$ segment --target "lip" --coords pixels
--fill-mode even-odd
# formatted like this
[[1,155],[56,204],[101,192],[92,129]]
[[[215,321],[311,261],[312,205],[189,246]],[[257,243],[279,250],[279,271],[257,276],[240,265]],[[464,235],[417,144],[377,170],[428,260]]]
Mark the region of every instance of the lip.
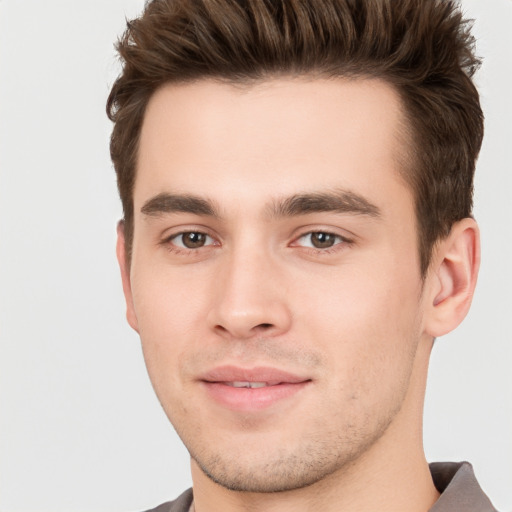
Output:
[[[285,400],[289,400],[311,383],[311,378],[298,375],[275,368],[267,367],[244,368],[232,366],[221,366],[213,369],[200,376],[199,380],[206,390],[209,396],[218,404],[231,410],[244,412],[257,411],[270,407]],[[234,387],[233,383],[266,383],[266,387]]]

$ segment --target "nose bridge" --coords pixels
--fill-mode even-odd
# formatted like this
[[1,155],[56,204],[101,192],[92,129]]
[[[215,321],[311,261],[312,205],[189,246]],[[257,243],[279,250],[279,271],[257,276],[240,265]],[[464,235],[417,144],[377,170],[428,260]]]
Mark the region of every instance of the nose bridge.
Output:
[[278,263],[264,243],[259,243],[254,240],[247,240],[233,246],[223,259],[221,268],[217,279],[216,290],[210,313],[209,323],[218,332],[226,336],[238,339],[248,338],[258,335],[274,336],[287,330],[290,325],[291,316],[286,299],[285,287],[279,272]]

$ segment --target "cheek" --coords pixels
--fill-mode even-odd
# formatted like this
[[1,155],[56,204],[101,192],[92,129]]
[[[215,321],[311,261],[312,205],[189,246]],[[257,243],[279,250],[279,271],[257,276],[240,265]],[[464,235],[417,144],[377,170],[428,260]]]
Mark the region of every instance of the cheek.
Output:
[[418,312],[421,289],[418,276],[410,269],[382,268],[346,269],[323,276],[316,275],[306,282],[296,278],[297,289],[291,294],[298,298],[296,302],[302,310],[301,318],[307,318],[308,322],[319,324],[315,328],[338,334],[347,331],[364,339],[363,332],[372,337],[382,337],[410,326],[411,320],[415,320]]
[[[141,325],[141,338],[150,337],[154,343],[161,342],[165,344],[171,339],[178,342],[177,332],[182,336],[187,333],[197,325],[197,320],[201,315],[204,299],[207,295],[207,281],[200,276],[194,269],[181,269],[177,271],[171,267],[167,267],[157,261],[153,264],[149,263],[135,267],[132,276],[132,288],[135,311],[138,320]],[[161,336],[153,336],[159,333]]]
[[159,391],[177,389],[180,385],[179,376],[182,362],[187,353],[204,337],[200,333],[204,323],[204,302],[202,298],[208,296],[202,280],[193,278],[187,273],[173,273],[160,270],[146,264],[141,272],[134,271],[132,281],[133,302],[138,323],[143,352],[148,372],[154,387],[161,400]]
[[417,344],[419,340],[420,297],[419,278],[414,268],[389,266],[385,270],[383,265],[333,276],[323,282],[316,280],[316,287],[302,287],[309,290],[301,299],[302,314],[297,317],[303,319],[299,327],[310,339],[315,340],[316,346],[323,354],[338,382],[338,386],[350,391],[353,396],[357,388],[371,396],[385,391],[384,386],[400,386],[410,373]]

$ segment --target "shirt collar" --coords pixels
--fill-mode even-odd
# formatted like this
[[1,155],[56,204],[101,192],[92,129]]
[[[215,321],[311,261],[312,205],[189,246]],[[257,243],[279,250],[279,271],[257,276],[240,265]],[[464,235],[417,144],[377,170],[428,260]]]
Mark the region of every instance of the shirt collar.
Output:
[[467,462],[454,463],[450,462],[430,463],[430,469],[434,483],[441,496],[428,512],[458,512],[462,510],[466,512],[497,512],[479,485],[475,477],[471,464]]

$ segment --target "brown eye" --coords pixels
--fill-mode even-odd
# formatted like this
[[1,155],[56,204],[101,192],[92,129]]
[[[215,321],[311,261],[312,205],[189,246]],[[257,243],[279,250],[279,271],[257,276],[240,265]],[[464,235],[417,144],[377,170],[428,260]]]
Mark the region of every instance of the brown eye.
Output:
[[203,247],[207,245],[212,245],[213,241],[211,237],[204,233],[200,232],[185,232],[177,235],[171,239],[172,242],[175,246],[188,249],[197,249]]
[[206,238],[206,235],[202,233],[190,232],[192,233],[185,233],[181,235],[184,246],[191,249],[198,248],[204,246]]
[[329,248],[333,246],[337,241],[338,237],[334,235],[328,233],[320,232],[311,233],[311,243],[313,247],[321,249],[324,248]]
[[346,241],[343,237],[331,233],[318,231],[320,232],[310,232],[303,235],[297,240],[297,245],[317,249],[328,249],[333,247]]

